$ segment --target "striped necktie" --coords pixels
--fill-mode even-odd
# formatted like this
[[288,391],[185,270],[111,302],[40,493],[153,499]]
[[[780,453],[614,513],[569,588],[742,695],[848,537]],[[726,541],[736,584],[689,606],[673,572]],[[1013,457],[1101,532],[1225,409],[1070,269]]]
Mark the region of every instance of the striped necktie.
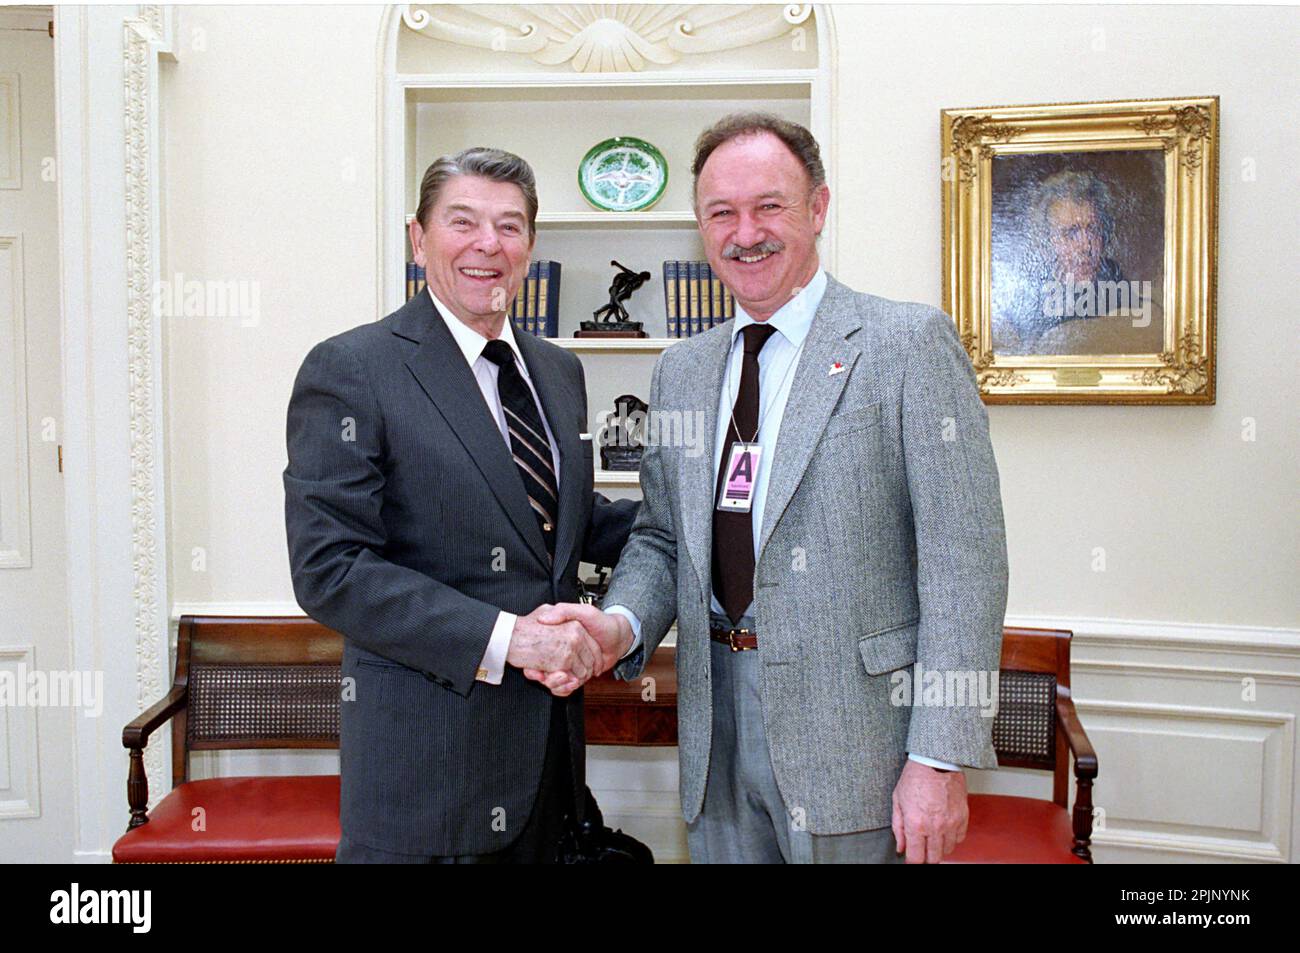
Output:
[[511,451],[531,507],[539,523],[548,553],[554,558],[556,518],[558,507],[557,481],[549,443],[538,407],[531,390],[518,368],[513,351],[506,342],[498,339],[487,342],[482,355],[499,367],[497,382],[500,400],[505,413]]

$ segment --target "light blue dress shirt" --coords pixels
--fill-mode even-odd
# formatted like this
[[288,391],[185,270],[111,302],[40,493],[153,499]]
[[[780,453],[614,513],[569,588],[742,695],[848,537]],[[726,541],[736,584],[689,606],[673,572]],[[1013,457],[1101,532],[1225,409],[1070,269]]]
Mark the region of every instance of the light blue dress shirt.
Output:
[[[768,319],[766,323],[776,329],[759,352],[759,429],[756,441],[762,448],[755,479],[754,496],[751,507],[755,559],[763,523],[765,501],[773,456],[802,348],[827,286],[826,272],[819,268],[809,283]],[[731,330],[731,345],[719,403],[713,459],[713,487],[716,482],[735,400],[739,390],[744,348],[738,340],[744,327],[756,322],[737,301],[735,322]],[[623,616],[629,620],[635,636],[629,655],[641,645],[641,623],[635,613],[623,606],[610,606],[605,611]],[[957,771],[959,766],[934,759],[909,754],[909,758],[934,767]],[[713,612],[726,614],[715,594],[710,602]],[[752,603],[745,614],[752,614]]]

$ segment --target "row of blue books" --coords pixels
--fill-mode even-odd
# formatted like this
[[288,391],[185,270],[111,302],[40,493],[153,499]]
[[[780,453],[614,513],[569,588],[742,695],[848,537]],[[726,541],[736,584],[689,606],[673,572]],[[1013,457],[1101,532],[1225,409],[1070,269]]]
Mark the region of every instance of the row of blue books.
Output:
[[[508,311],[509,316],[517,330],[539,336],[558,337],[558,324],[561,263],[553,261],[531,261],[527,275]],[[406,291],[408,300],[423,291],[426,285],[426,270],[413,262],[406,262]]]
[[682,338],[701,333],[734,317],[734,298],[712,271],[707,261],[677,261],[663,262],[663,275],[667,317],[667,337]]
[[528,273],[509,310],[509,315],[516,329],[541,337],[558,337],[558,327],[561,262],[542,260],[531,262]]

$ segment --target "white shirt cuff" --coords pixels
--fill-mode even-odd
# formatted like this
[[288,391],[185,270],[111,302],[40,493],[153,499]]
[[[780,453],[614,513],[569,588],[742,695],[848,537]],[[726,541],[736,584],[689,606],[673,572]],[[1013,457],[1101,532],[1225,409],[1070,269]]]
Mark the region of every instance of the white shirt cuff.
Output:
[[501,684],[511,639],[517,618],[516,614],[501,611],[494,627],[486,650],[477,673],[476,679],[495,685]]
[[936,759],[930,758],[909,753],[908,758],[931,767],[941,769],[952,771],[961,771],[961,766]]
[[635,613],[623,606],[616,605],[602,610],[608,614],[620,615],[628,620],[634,633],[634,638],[628,650],[620,659],[620,662],[635,652],[642,645],[641,630],[641,622]]

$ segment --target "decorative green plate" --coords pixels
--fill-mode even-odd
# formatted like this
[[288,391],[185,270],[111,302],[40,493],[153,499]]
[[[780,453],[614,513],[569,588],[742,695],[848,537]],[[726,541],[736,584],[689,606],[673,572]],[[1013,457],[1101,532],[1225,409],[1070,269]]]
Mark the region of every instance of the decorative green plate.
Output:
[[645,210],[654,205],[664,194],[668,177],[668,166],[664,157],[656,147],[646,141],[632,137],[614,137],[601,142],[588,151],[581,161],[578,174],[579,186],[586,200],[594,207],[602,210],[620,212]]

